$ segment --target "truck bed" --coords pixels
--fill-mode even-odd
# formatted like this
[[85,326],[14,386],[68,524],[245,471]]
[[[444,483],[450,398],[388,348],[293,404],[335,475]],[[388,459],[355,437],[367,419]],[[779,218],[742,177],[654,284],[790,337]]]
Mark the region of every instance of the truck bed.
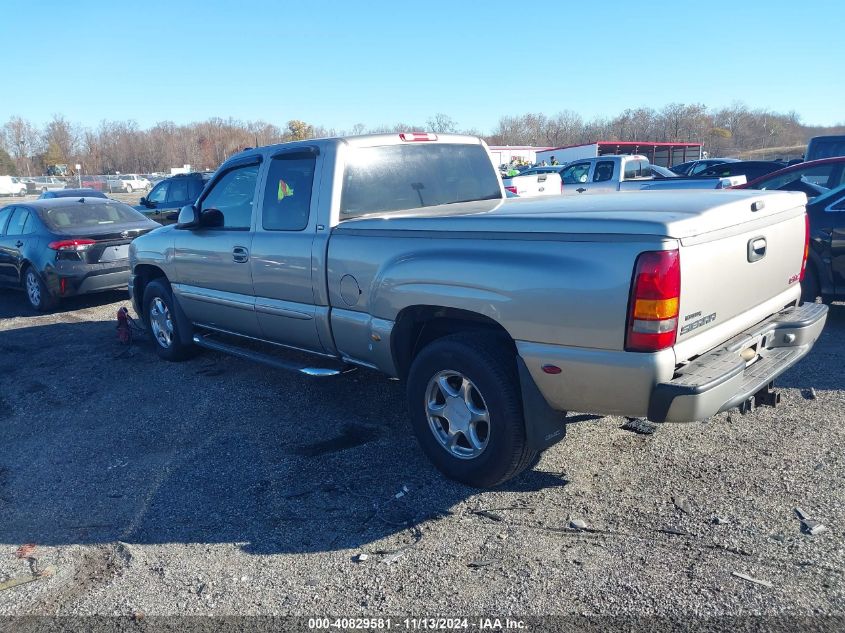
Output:
[[[467,231],[529,233],[585,233],[649,235],[685,239],[749,222],[755,222],[785,210],[793,216],[801,215],[807,198],[804,194],[792,192],[767,192],[740,190],[709,191],[703,190],[693,196],[688,192],[662,191],[635,191],[575,197],[554,197],[524,200],[514,199],[470,202],[396,212],[381,216],[377,214],[343,222],[335,231],[347,232],[353,229],[462,232]],[[752,204],[757,201],[764,201],[761,209],[752,212]]]

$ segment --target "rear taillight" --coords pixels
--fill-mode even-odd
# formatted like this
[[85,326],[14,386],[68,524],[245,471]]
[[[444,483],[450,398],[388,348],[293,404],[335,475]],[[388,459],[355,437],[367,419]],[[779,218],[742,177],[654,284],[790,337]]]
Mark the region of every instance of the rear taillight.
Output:
[[53,250],[60,251],[77,251],[84,250],[96,243],[94,240],[88,239],[71,239],[67,240],[61,240],[52,242],[48,244],[48,247]]
[[671,347],[675,343],[678,321],[680,294],[680,262],[678,249],[665,251],[651,251],[640,254],[636,261],[631,291],[625,349],[629,351],[654,352]]
[[515,186],[505,186],[505,188],[508,192],[509,191],[514,194],[517,194],[517,187]]
[[805,238],[803,256],[800,275],[800,281],[804,280],[807,261],[808,260],[810,244],[810,222],[808,214],[805,213],[804,220],[805,218]]
[[407,142],[426,141],[435,141],[438,139],[437,134],[431,133],[400,133],[399,135],[400,139]]

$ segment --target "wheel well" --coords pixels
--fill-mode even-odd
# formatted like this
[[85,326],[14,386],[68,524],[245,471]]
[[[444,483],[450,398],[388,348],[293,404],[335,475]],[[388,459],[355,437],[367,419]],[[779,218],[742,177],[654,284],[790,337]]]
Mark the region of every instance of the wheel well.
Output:
[[[33,265],[28,259],[24,259],[21,263],[18,274],[19,275],[18,284],[20,285],[24,284],[25,280],[25,274],[27,269]],[[37,269],[35,274],[38,274]]]
[[481,314],[460,309],[427,305],[404,308],[398,315],[391,337],[391,348],[395,365],[400,378],[406,378],[413,360],[419,351],[434,340],[459,332],[474,331],[480,330],[503,335],[515,351],[513,340],[503,326],[491,318]]
[[133,292],[136,299],[136,305],[140,306],[143,301],[143,296],[147,285],[154,279],[163,278],[166,280],[166,275],[161,269],[155,266],[147,264],[140,264],[135,267],[134,272]]

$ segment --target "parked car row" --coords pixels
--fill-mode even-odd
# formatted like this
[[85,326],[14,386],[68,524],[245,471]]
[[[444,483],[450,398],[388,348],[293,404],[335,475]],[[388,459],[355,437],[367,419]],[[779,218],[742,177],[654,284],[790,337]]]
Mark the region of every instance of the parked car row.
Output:
[[38,194],[50,191],[57,191],[70,187],[88,188],[110,193],[131,193],[149,190],[152,186],[151,181],[142,175],[135,174],[111,175],[110,176],[96,175],[82,175],[73,177],[41,176],[28,177],[0,176],[0,196],[21,196]]

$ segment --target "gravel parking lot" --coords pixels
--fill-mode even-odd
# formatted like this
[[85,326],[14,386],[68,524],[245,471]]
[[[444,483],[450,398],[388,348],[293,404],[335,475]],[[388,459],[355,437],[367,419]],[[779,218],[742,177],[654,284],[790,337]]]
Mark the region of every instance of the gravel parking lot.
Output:
[[[780,379],[782,405],[746,416],[722,414],[704,424],[662,426],[651,436],[623,430],[623,419],[571,413],[567,439],[545,453],[533,470],[497,490],[480,492],[444,480],[420,454],[406,419],[402,385],[367,371],[317,382],[210,352],[178,365],[160,361],[146,341],[127,348],[116,342],[114,314],[128,299],[121,293],[74,299],[53,315],[32,315],[21,294],[0,290],[0,586],[0,614],[106,614],[485,615],[559,614],[580,616],[820,615],[845,613],[843,483],[845,479],[845,304],[833,305],[825,331],[811,355]],[[796,506],[828,529],[814,536],[802,533]],[[48,572],[34,581],[8,588],[9,581],[31,579],[33,570]],[[571,520],[584,521],[585,531],[569,529]]]

